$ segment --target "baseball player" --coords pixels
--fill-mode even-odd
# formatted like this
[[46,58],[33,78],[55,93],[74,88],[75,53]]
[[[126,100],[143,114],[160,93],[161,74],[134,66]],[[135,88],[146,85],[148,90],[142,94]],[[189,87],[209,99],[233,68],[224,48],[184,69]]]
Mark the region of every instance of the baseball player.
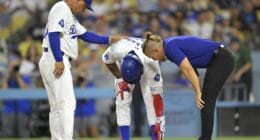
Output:
[[[157,35],[148,32],[146,35],[146,40],[144,44],[143,50],[146,55],[156,60],[165,61],[167,57],[171,62],[172,62],[179,66],[180,69],[192,85],[196,94],[195,99],[197,105],[201,110],[201,135],[199,140],[211,140],[214,118],[214,111],[217,97],[224,83],[232,71],[234,66],[234,58],[230,52],[220,43],[205,39],[199,38],[192,36],[177,36],[168,38],[163,40]],[[206,72],[202,89],[201,89],[198,76],[197,68],[205,68],[208,70]]]
[[51,9],[48,16],[48,20],[44,37],[42,45],[44,51],[41,58],[39,63],[40,73],[42,77],[43,82],[47,92],[50,106],[49,120],[51,136],[51,140],[72,140],[73,134],[74,115],[75,107],[75,96],[74,94],[72,77],[70,69],[71,67],[70,61],[77,58],[78,54],[78,46],[77,39],[79,38],[87,42],[101,44],[106,44],[113,43],[117,41],[122,38],[119,36],[101,36],[91,32],[87,31],[78,21],[75,16],[75,15],[85,11],[86,8],[91,11],[93,11],[91,6],[92,0],[64,0],[56,3]]
[[143,54],[142,49],[143,39],[135,38],[128,38],[117,42],[110,46],[104,53],[102,57],[103,62],[104,62],[115,77],[115,84],[114,88],[116,96],[116,107],[117,123],[119,127],[122,140],[130,140],[130,132],[129,128],[130,124],[130,106],[132,98],[132,94],[134,86],[134,84],[140,81],[141,89],[144,100],[147,113],[148,121],[151,128],[151,140],[162,140],[164,132],[165,126],[165,120],[163,110],[163,102],[162,97],[163,89],[162,85],[163,79],[162,79],[158,61],[154,61]]

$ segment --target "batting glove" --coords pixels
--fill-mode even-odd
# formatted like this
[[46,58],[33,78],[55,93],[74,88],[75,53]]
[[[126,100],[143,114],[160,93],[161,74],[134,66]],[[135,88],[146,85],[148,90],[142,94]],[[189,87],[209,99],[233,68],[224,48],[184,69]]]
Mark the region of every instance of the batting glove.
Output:
[[157,122],[156,123],[155,130],[157,134],[157,140],[163,140],[165,131],[165,117],[163,116],[159,117],[157,117]]
[[126,91],[130,92],[130,88],[128,83],[126,82],[121,78],[117,79],[116,80],[115,87],[114,87],[116,95],[116,97],[119,93],[122,101],[124,98],[124,93],[123,95],[124,91]]

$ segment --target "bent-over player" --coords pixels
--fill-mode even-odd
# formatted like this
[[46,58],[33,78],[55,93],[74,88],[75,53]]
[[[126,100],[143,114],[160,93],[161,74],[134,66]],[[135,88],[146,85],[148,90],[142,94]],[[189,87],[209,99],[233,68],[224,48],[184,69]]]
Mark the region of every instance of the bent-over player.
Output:
[[115,77],[115,84],[114,88],[116,96],[116,107],[117,123],[119,127],[122,140],[130,140],[130,132],[129,128],[130,124],[130,106],[132,98],[132,94],[135,83],[140,82],[142,94],[144,99],[149,124],[151,128],[151,140],[162,140],[165,128],[165,121],[163,109],[163,98],[162,100],[163,86],[162,88],[163,81],[158,61],[154,61],[143,54],[142,49],[143,40],[138,38],[127,38],[129,39],[124,39],[110,46],[104,53],[102,59],[105,64]]

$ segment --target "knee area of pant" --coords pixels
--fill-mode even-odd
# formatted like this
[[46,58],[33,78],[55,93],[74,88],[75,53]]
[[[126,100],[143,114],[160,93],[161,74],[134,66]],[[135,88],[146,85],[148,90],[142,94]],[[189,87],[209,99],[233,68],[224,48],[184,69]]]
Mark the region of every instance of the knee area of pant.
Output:
[[53,110],[73,110],[74,111],[76,107],[76,104],[72,104],[66,103],[68,104],[64,103],[62,103],[60,104],[58,103],[54,105],[50,108]]
[[159,94],[162,95],[163,91],[163,87],[161,86],[153,86],[155,87],[150,87],[150,89],[153,95],[155,94]]
[[124,99],[122,100],[120,99],[116,101],[116,106],[121,107],[126,107],[130,106],[131,101],[128,99]]

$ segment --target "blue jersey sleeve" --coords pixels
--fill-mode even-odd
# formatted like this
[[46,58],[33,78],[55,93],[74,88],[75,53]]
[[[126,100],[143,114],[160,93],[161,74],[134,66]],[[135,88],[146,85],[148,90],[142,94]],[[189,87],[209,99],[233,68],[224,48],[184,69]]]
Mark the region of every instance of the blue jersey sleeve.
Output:
[[50,47],[54,56],[55,60],[58,62],[59,62],[63,61],[62,54],[60,46],[60,33],[58,32],[50,32],[48,35],[49,39]]
[[177,65],[179,66],[182,62],[186,56],[185,55],[177,46],[173,46],[172,44],[166,44],[168,45],[164,46],[165,53],[168,59],[173,62]]
[[92,32],[88,32],[88,31],[84,33],[83,34],[78,36],[79,38],[86,42],[98,44],[109,44],[109,37],[107,36],[102,36]]

